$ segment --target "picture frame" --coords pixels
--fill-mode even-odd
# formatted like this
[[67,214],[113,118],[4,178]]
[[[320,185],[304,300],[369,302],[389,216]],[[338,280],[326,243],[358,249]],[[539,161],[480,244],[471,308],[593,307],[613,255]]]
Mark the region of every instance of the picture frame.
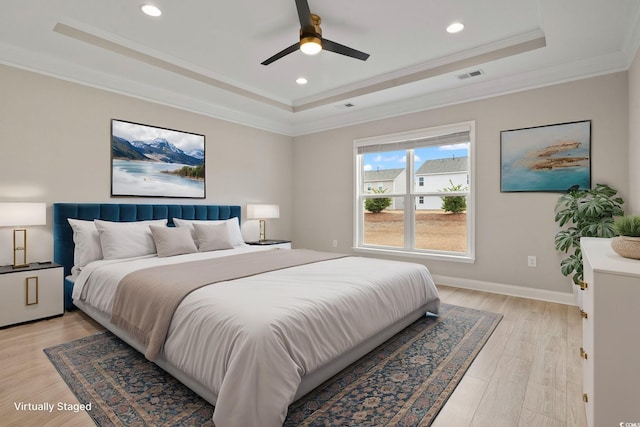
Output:
[[501,192],[566,192],[571,186],[576,186],[580,189],[591,189],[591,120],[579,121],[509,130],[501,131],[500,145],[501,159]]
[[116,119],[111,119],[111,197],[149,197],[172,198],[189,198],[204,199],[206,195],[205,162],[205,135],[154,126]]

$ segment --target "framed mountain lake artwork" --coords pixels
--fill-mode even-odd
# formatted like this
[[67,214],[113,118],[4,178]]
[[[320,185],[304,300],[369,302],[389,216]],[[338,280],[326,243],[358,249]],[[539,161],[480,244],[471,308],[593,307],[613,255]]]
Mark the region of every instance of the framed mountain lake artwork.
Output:
[[111,124],[111,196],[190,198],[205,198],[205,136],[193,133],[157,127],[120,120],[112,119]]
[[589,189],[591,185],[591,120],[501,131],[501,192],[564,192],[576,185],[580,189]]

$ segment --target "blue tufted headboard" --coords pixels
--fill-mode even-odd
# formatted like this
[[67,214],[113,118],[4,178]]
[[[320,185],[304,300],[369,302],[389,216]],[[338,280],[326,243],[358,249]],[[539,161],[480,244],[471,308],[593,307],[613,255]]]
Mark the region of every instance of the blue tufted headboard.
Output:
[[168,219],[169,226],[173,226],[173,218],[205,220],[222,220],[237,217],[241,223],[241,207],[230,205],[179,205],[157,204],[109,204],[87,203],[53,203],[53,212],[54,262],[63,265],[65,276],[70,273],[74,260],[74,251],[73,232],[66,218],[86,220],[101,219],[111,221],[125,222],[158,219]]

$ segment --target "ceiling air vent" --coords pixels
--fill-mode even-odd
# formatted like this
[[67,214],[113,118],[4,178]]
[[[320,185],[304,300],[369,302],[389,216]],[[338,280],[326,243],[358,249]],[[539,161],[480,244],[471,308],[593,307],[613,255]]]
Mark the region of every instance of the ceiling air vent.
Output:
[[457,76],[458,79],[463,80],[473,77],[476,77],[484,74],[482,70],[475,70],[470,72],[462,74]]
[[336,108],[342,109],[346,109],[350,108],[355,107],[355,104],[354,104],[350,102],[346,102],[348,103],[336,105]]

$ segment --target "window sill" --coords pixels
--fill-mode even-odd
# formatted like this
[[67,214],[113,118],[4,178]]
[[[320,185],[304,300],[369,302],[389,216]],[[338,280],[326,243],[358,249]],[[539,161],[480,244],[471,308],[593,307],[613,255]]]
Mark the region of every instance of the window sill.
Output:
[[394,256],[411,258],[428,259],[440,261],[447,261],[465,263],[475,263],[475,257],[464,255],[459,255],[447,253],[422,252],[397,249],[382,248],[361,247],[354,247],[352,248],[355,252],[390,256]]

